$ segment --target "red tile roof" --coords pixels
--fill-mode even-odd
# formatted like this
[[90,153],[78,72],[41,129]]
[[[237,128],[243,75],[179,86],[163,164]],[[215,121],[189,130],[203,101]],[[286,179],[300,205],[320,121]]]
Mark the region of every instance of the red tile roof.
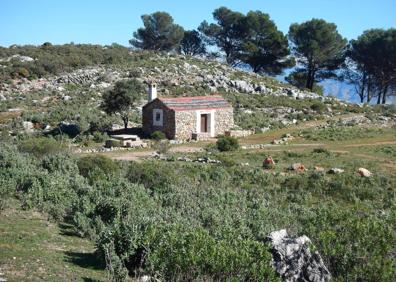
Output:
[[159,97],[158,99],[162,102],[169,108],[176,111],[189,110],[217,109],[226,108],[231,108],[232,106],[222,96],[216,95],[210,96],[204,96],[182,97],[173,98],[169,97]]

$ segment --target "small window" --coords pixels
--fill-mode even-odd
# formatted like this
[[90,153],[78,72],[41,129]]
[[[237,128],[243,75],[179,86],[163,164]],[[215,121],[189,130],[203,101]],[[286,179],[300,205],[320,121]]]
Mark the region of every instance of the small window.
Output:
[[163,126],[163,110],[161,109],[154,109],[153,112],[153,125],[156,126]]

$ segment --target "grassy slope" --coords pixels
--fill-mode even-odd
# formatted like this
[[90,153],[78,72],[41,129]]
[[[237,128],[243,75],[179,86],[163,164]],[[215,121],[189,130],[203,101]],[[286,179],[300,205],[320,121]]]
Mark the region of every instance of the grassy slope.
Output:
[[[104,266],[98,261],[94,253],[94,245],[86,239],[82,239],[73,235],[68,229],[66,224],[59,226],[48,221],[44,215],[33,211],[25,211],[18,209],[10,208],[0,213],[0,272],[7,281],[105,281],[106,274],[104,270]],[[19,202],[12,205],[19,206]]]

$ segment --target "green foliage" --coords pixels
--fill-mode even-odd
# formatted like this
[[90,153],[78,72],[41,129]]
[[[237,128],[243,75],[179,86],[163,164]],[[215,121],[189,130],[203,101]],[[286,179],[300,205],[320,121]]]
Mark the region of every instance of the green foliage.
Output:
[[334,76],[334,70],[337,70],[344,61],[345,52],[347,41],[338,33],[336,25],[332,23],[328,23],[321,19],[312,19],[312,20],[299,24],[296,23],[291,25],[288,34],[290,42],[291,40],[293,53],[296,58],[303,66],[302,70],[306,73],[306,82],[305,87],[312,90],[315,82]]
[[[307,75],[306,71],[303,69],[295,69],[295,70],[291,72],[288,76],[285,77],[285,80],[292,85],[297,87],[298,88],[303,90],[306,89]],[[314,82],[313,84],[312,91],[319,94],[323,94],[324,91],[323,86],[319,85],[318,83]]]
[[213,23],[209,24],[206,21],[202,22],[198,29],[199,31],[203,33],[206,37],[207,42],[212,45],[216,45],[221,50],[225,53],[226,62],[232,65],[237,63],[241,47],[242,37],[246,34],[245,29],[244,22],[243,24],[244,15],[238,12],[233,11],[225,7],[221,7],[213,11],[213,17],[217,23]]
[[46,155],[54,154],[62,152],[66,149],[66,145],[64,143],[54,140],[56,139],[45,137],[33,137],[35,138],[30,138],[20,141],[19,145],[19,149],[23,152],[25,152],[33,155],[37,157],[42,157]]
[[186,31],[184,32],[184,36],[180,44],[180,49],[183,54],[188,55],[194,56],[198,55],[202,55],[206,54],[206,47],[198,31],[194,30],[190,31]]
[[326,105],[323,103],[319,101],[315,102],[309,107],[313,110],[318,113],[322,113],[321,114],[327,111]]
[[330,151],[325,148],[316,148],[312,150],[313,153],[318,154],[325,154],[329,156],[331,154]]
[[178,25],[173,23],[173,19],[168,13],[164,12],[156,12],[149,15],[144,15],[141,17],[145,28],[140,28],[133,34],[134,38],[129,41],[131,45],[137,48],[148,50],[164,51],[168,51],[176,49],[179,45],[184,35],[184,31],[182,27]]
[[99,177],[104,176],[114,175],[118,173],[119,167],[117,163],[110,159],[104,156],[100,155],[96,155],[92,156],[81,157],[78,161],[78,165],[79,173],[83,176],[92,180],[98,179]]
[[45,45],[38,47],[32,45],[18,46],[0,49],[1,57],[13,56],[17,54],[30,57],[36,60],[29,62],[22,62],[14,59],[10,62],[5,64],[5,68],[0,71],[0,79],[4,81],[11,78],[24,77],[31,79],[35,79],[49,75],[59,74],[63,72],[69,72],[75,69],[93,65],[124,63],[128,61],[130,57],[128,48],[115,44],[103,47],[99,45],[81,44],[67,44],[63,45]]
[[294,66],[295,62],[293,58],[289,58],[290,51],[288,45],[288,41],[286,36],[284,36],[282,32],[278,30],[275,24],[270,18],[268,14],[265,14],[259,11],[249,11],[244,20],[244,25],[247,30],[247,36],[244,36],[240,58],[244,62],[251,66],[254,73],[264,73],[272,75],[277,75],[282,73],[283,69]]
[[385,104],[387,95],[393,92],[391,90],[396,84],[396,77],[394,69],[396,68],[396,56],[394,55],[396,51],[396,29],[392,28],[387,30],[381,29],[372,29],[364,31],[356,40],[352,40],[349,45],[348,56],[351,60],[347,73],[346,78],[357,86],[361,101],[362,103],[366,97],[368,104],[373,96],[377,96],[377,104]]
[[341,141],[346,140],[350,140],[360,138],[368,138],[377,136],[385,132],[381,129],[367,129],[359,127],[350,127],[332,126],[324,129],[310,130],[306,130],[302,131],[304,138],[317,141],[320,140]]
[[230,151],[237,150],[239,147],[239,143],[237,139],[233,137],[229,136],[220,136],[217,141],[216,144],[219,151]]
[[151,139],[158,141],[166,139],[166,137],[164,133],[160,131],[156,130],[158,131],[154,131],[150,136]]
[[[271,258],[267,244],[247,239],[239,240],[232,239],[233,234],[223,234],[223,239],[217,240],[210,235],[207,231],[202,228],[194,229],[190,228],[184,229],[179,226],[175,226],[158,237],[152,246],[152,251],[148,257],[148,263],[149,267],[158,271],[163,275],[162,278],[166,280],[188,281],[210,277],[215,280],[223,281],[252,280],[257,281],[262,279],[266,281],[278,281],[268,262]],[[172,256],[168,255],[172,252]]]
[[157,152],[161,154],[165,154],[169,151],[170,147],[170,144],[168,140],[159,140],[154,143],[153,147]]
[[108,139],[107,141],[106,139],[105,146],[105,147],[109,148],[116,147],[122,147],[122,142],[120,140],[112,139]]
[[[375,281],[389,281],[395,274],[395,262],[390,256],[396,244],[395,227],[395,180],[392,175],[386,176],[376,173],[372,178],[361,178],[351,171],[338,175],[313,174],[289,175],[274,173],[265,172],[261,167],[243,167],[224,163],[217,165],[190,163],[152,161],[134,162],[121,166],[107,159],[91,156],[78,159],[64,154],[47,156],[40,160],[18,152],[17,147],[1,144],[0,149],[0,204],[4,206],[10,198],[18,196],[25,208],[36,208],[59,220],[65,217],[69,218],[80,235],[89,237],[96,242],[98,253],[107,263],[110,278],[116,281],[123,281],[127,275],[150,275],[162,280],[277,280],[270,265],[271,256],[264,241],[269,232],[285,227],[310,237],[336,281],[369,279]],[[261,166],[263,154],[236,151],[224,153],[212,153],[214,158],[227,157],[237,164],[239,156],[256,159]],[[289,163],[291,159],[313,158],[311,154],[287,152],[281,154],[282,161],[277,164]],[[326,150],[315,150],[315,160],[332,158],[333,154],[327,155]],[[79,171],[90,180],[80,176]],[[99,176],[93,180],[94,173]]]
[[130,120],[131,109],[140,98],[141,94],[144,92],[144,88],[141,82],[135,79],[127,81],[120,81],[116,83],[113,89],[107,92],[103,96],[103,102],[100,107],[109,115],[115,114],[119,114],[123,120],[125,129],[127,129],[129,118]]

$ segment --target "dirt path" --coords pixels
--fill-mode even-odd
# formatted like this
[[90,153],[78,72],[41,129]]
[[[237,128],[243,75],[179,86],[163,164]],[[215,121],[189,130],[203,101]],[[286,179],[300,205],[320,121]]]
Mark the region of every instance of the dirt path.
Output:
[[[117,160],[136,161],[141,160],[139,159],[150,157],[154,152],[155,154],[155,150],[147,150],[149,151],[126,152],[122,152],[122,155],[109,156],[112,158]],[[201,152],[205,150],[201,147],[197,146],[186,145],[183,145],[179,146],[171,147],[169,151],[173,153],[179,153],[177,152],[184,153],[188,153]]]
[[344,145],[344,147],[354,147],[367,146],[384,145],[392,145],[396,144],[396,141],[375,141],[371,143],[355,144]]

